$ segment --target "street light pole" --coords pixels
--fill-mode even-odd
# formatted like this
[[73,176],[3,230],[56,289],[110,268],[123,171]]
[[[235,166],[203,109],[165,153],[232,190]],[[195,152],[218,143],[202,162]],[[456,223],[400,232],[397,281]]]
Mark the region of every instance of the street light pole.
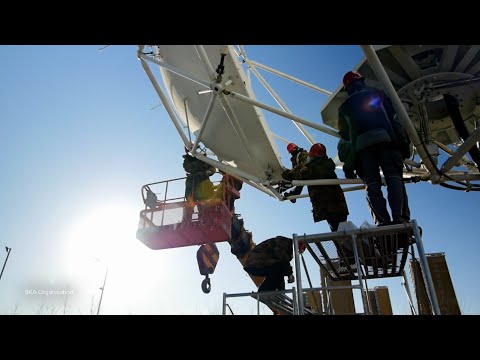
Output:
[[103,296],[103,294],[105,286],[107,276],[108,272],[108,268],[106,268],[106,269],[103,285],[100,289],[102,290],[101,292],[101,296],[99,302],[97,311],[97,315],[99,315],[100,308]]
[[7,256],[1,271],[0,276],[0,280],[2,276],[7,262],[11,251],[12,249],[6,246],[5,247],[5,248],[7,252]]

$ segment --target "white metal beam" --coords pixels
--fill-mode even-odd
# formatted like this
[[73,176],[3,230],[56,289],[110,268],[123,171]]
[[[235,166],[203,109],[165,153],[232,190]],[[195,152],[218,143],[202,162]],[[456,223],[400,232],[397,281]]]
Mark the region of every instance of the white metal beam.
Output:
[[453,62],[459,46],[457,45],[447,45],[446,49],[444,51],[441,61],[439,65],[439,72],[450,72],[453,64]]
[[210,158],[202,154],[198,153],[193,153],[192,155],[208,164],[209,164],[225,172],[234,174],[256,183],[259,184],[263,181],[262,180],[239,169],[225,164],[218,161]]
[[387,73],[390,79],[400,85],[400,87],[402,87],[408,84],[409,81],[403,77],[398,74],[387,67],[384,66],[385,70]]
[[480,62],[478,62],[478,63],[470,68],[467,72],[468,74],[475,75],[479,72],[480,72]]
[[203,45],[194,45],[194,46],[199,54],[205,66],[211,81],[215,81],[216,79],[216,73],[207,55]]
[[175,111],[169,102],[168,99],[162,90],[148,65],[144,59],[140,58],[141,63],[143,68],[150,80],[154,88],[155,89],[172,121],[183,141],[185,146],[188,147],[190,146],[190,142],[184,133],[181,125],[178,119]]
[[[412,58],[401,46],[392,46],[388,48],[388,49],[392,54],[400,65],[410,78],[412,80],[418,79],[421,75],[420,69]],[[362,49],[363,48],[368,45],[361,45]],[[372,47],[372,51],[374,51],[373,49]]]
[[292,141],[289,141],[281,136],[277,134],[272,132],[272,136],[273,136],[286,143],[287,144],[291,142]]
[[[433,142],[441,149],[446,153],[449,155],[453,155],[455,152],[456,151],[449,148],[449,147],[439,141],[435,139],[432,139]],[[462,165],[467,166],[476,166],[473,164],[475,163],[471,161],[465,156],[464,155],[460,161],[459,159],[459,163]]]
[[230,166],[218,161],[205,156],[199,153],[195,153],[192,155],[208,164],[213,166],[226,173],[231,174],[242,179],[247,179],[246,183],[267,194],[273,197],[277,197],[268,189],[258,184],[262,184],[262,180],[245,172],[234,167]]
[[276,196],[268,189],[251,181],[247,180],[248,181],[243,181],[247,184],[263,192],[272,197],[276,198]]
[[216,99],[218,95],[217,93],[212,93],[209,104],[205,113],[202,121],[202,125],[200,129],[194,145],[192,149],[191,150],[192,153],[195,153],[200,141],[201,141],[203,133],[206,128],[207,124],[209,118],[214,105]]
[[441,169],[442,172],[447,172],[460,161],[467,152],[474,146],[476,146],[476,142],[480,140],[480,127],[473,131],[470,135],[448,160],[444,163]]
[[464,72],[465,69],[471,62],[480,49],[480,46],[476,45],[472,45],[460,62],[456,67],[454,71],[457,72]]
[[305,180],[294,180],[290,182],[294,186],[299,186],[320,185],[330,185],[351,184],[363,184],[363,181],[361,179],[357,178],[358,179],[327,179]]
[[277,70],[257,62],[253,60],[245,60],[258,67],[277,75],[285,78],[292,81],[319,92],[330,96],[333,93],[329,91],[321,88],[315,85],[309,83]]
[[343,192],[347,192],[359,190],[364,190],[365,188],[365,186],[364,185],[360,185],[358,186],[354,186],[342,188]]
[[422,160],[426,167],[430,172],[432,181],[438,181],[439,177],[437,173],[435,165],[431,162],[426,149],[425,148],[419,137],[416,129],[409,117],[397,93],[383,67],[376,53],[371,45],[361,45],[362,48],[372,68],[378,79],[382,84],[387,94],[391,100],[395,110],[397,113],[402,124],[417,150]]
[[[450,172],[446,174],[451,178],[458,181],[479,181],[480,179],[480,174],[478,173],[467,173],[465,172],[461,173],[455,172],[457,173],[450,173]],[[445,178],[442,177],[441,182],[445,182],[450,181],[449,179]]]
[[191,81],[208,88],[210,89],[210,82],[198,79],[196,77],[189,73],[179,69],[165,62],[162,62],[155,59],[149,56],[143,55],[145,54],[140,54],[139,57],[144,60],[151,62],[160,66],[171,72],[183,77]]
[[276,114],[295,121],[315,129],[335,137],[340,138],[339,132],[333,129],[304,119],[298,116],[284,112],[268,105],[257,101],[250,98],[241,94],[231,91],[224,90],[224,94],[245,102],[249,103],[255,106],[259,107]]
[[246,58],[246,52],[243,45],[238,45],[240,50],[240,54],[245,58]]
[[[359,190],[364,190],[366,186],[362,185],[357,185],[355,186],[346,187],[342,188],[343,193],[344,192],[349,192]],[[305,194],[296,195],[288,196],[287,198],[283,197],[282,200],[286,201],[287,200],[294,199],[309,198],[309,194],[305,193]]]
[[280,193],[275,190],[277,189],[274,189],[271,185],[267,185],[267,187],[274,195],[277,199],[281,201],[284,200],[284,196]]
[[[258,79],[284,111],[290,114],[292,114],[289,109],[274,90],[252,64],[251,61],[246,59],[246,61],[250,66],[251,70]],[[294,124],[298,129],[307,139],[312,146],[315,142],[313,138],[306,130],[302,125],[294,121]]]
[[251,163],[254,164],[257,169],[261,170],[258,165],[254,158],[251,154],[248,146],[248,142],[245,134],[241,127],[235,114],[229,102],[227,97],[222,93],[220,93],[220,100],[222,104],[228,118],[234,130],[239,138],[246,153]]

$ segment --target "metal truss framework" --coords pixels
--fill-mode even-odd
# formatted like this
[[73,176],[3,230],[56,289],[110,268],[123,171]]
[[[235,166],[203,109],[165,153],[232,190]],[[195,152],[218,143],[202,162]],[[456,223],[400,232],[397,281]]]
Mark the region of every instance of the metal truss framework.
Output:
[[[229,294],[223,293],[223,309],[222,314],[226,316],[227,298],[251,297],[257,300],[257,314],[260,314],[260,302],[264,303],[273,310],[277,310],[284,314],[299,315],[331,315],[335,313],[332,307],[332,293],[341,290],[360,290],[363,312],[355,312],[356,314],[373,315],[370,300],[367,295],[368,286],[367,279],[402,277],[404,282],[402,282],[412,314],[418,314],[415,308],[413,299],[408,286],[408,282],[404,268],[409,255],[414,256],[414,246],[417,250],[419,262],[432,314],[442,315],[423,244],[422,236],[416,220],[412,220],[410,223],[363,229],[352,228],[346,223],[345,230],[320,234],[302,235],[293,234],[293,248],[295,264],[294,272],[296,280],[296,286],[286,290]],[[359,283],[347,285],[343,282],[335,286],[335,282],[328,284],[313,288],[304,262],[305,270],[311,287],[305,289],[302,284],[301,257],[299,250],[299,241],[304,242],[313,258],[332,280],[353,280]],[[349,246],[353,250],[354,258],[353,263],[349,263],[346,257],[330,258],[326,251],[325,244],[334,242]],[[386,252],[386,247],[380,243],[388,244],[392,239],[396,239],[402,235],[410,237],[415,240],[402,251],[395,247]],[[316,312],[304,306],[304,297],[309,293],[318,298],[325,298],[324,303],[316,304]],[[376,248],[369,256],[366,252],[366,239],[374,240]],[[311,249],[313,245],[317,246],[322,254],[320,260]],[[343,267],[345,271],[340,275],[340,262],[346,262],[350,269]],[[403,258],[398,263],[397,256]],[[291,294],[292,298],[287,298],[286,294]],[[373,242],[369,242],[372,249]],[[390,243],[398,245],[395,241]]]
[[[427,261],[420,230],[415,219],[408,224],[392,225],[367,229],[357,229],[320,234],[304,235],[293,234],[293,241],[295,265],[295,270],[298,314],[304,314],[303,294],[306,292],[319,291],[328,291],[332,289],[326,287],[302,288],[302,278],[300,264],[299,241],[309,244],[326,242],[334,240],[339,241],[349,241],[353,249],[355,261],[354,267],[356,268],[354,279],[358,281],[358,285],[352,285],[348,288],[361,290],[364,314],[369,314],[369,310],[368,301],[365,289],[367,288],[367,278],[379,278],[397,276],[403,276],[405,280],[403,268],[398,271],[393,270],[391,274],[384,273],[384,274],[377,273],[371,276],[366,276],[368,272],[362,243],[366,237],[370,237],[385,238],[401,234],[409,234],[414,236],[415,242],[411,246],[415,246],[417,249],[427,291],[434,315],[440,315],[440,309],[431,274]],[[384,254],[373,255],[373,258],[383,257],[387,261]],[[411,306],[411,298],[407,297]]]
[[[333,128],[313,122],[293,114],[282,99],[261,75],[257,69],[264,70],[318,92],[328,95],[333,93],[319,87],[252,60],[247,57],[244,47],[240,45],[234,50],[236,55],[248,66],[248,79],[251,71],[272,96],[281,109],[276,108],[241,94],[229,90],[228,86],[231,80],[219,81],[214,69],[207,56],[203,45],[194,46],[203,61],[210,79],[200,79],[185,71],[169,64],[161,59],[155,46],[150,46],[151,52],[145,53],[145,44],[138,47],[137,55],[146,73],[186,147],[190,150],[191,154],[209,164],[240,179],[259,190],[280,200],[285,200],[284,196],[276,189],[277,182],[268,180],[268,176],[262,179],[228,164],[211,158],[198,151],[207,124],[213,107],[216,101],[220,100],[250,159],[254,164],[254,156],[248,152],[245,135],[242,131],[242,127],[231,108],[229,99],[236,99],[281,116],[292,121],[299,130],[312,145],[315,141],[312,136],[307,130],[305,126],[334,137],[339,137],[338,132]],[[480,127],[471,133],[461,146],[453,150],[444,145],[439,147],[450,156],[439,169],[432,161],[432,156],[419,138],[418,132],[408,115],[403,105],[372,45],[362,45],[363,50],[371,66],[392,102],[421,160],[420,163],[406,159],[405,163],[411,166],[409,171],[405,170],[404,175],[406,179],[415,182],[422,180],[437,184],[452,180],[466,182],[467,185],[472,186],[470,182],[480,180],[480,175],[476,169],[469,171],[451,171],[452,167],[465,161],[465,155],[473,145],[480,141]],[[192,146],[190,129],[188,129],[189,138],[185,133],[183,124],[176,108],[161,88],[148,63],[157,65],[168,71],[176,74],[204,88],[199,94],[208,92],[212,93],[208,107],[204,114],[201,128]],[[353,184],[358,186],[344,188],[344,191],[352,191],[364,188],[360,179],[330,179],[326,180],[292,181],[292,186],[305,185],[328,185],[337,184],[344,185]],[[274,133],[271,134],[283,141],[289,141]],[[297,195],[290,198],[301,198],[309,195]],[[473,183],[474,188],[480,186]]]

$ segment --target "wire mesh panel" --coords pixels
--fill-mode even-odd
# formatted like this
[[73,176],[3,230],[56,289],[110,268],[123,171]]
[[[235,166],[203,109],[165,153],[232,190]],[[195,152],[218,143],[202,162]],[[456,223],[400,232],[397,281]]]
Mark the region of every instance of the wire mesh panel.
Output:
[[[377,278],[400,276],[405,264],[408,253],[408,247],[414,240],[406,230],[379,235],[358,234],[356,237],[360,264],[363,277],[368,279]],[[308,244],[307,248],[312,256],[320,266],[324,268],[328,277],[334,280],[358,280],[358,271],[355,259],[352,236],[347,235],[342,238],[320,241]]]
[[[258,300],[266,305],[273,311],[279,314],[286,315],[292,315],[294,312],[294,307],[293,300],[285,294],[261,294],[261,292]],[[250,295],[256,299],[258,295]]]

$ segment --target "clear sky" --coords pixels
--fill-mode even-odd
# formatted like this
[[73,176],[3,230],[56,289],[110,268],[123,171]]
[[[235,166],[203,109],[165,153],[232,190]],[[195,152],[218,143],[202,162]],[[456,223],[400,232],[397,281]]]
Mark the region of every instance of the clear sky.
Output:
[[[152,251],[135,238],[142,202],[139,191],[143,184],[185,176],[182,166],[183,145],[163,106],[153,109],[160,101],[136,57],[136,46],[113,46],[99,53],[100,46],[0,46],[0,220],[0,266],[5,260],[4,245],[12,248],[0,285],[0,314],[56,313],[95,314],[107,268],[108,272],[101,308],[101,314],[217,314],[221,312],[222,294],[254,291],[255,287],[225,242],[219,244],[220,258],[212,280],[212,292],[207,295],[202,292],[196,257],[197,247]],[[407,185],[412,216],[423,228],[426,253],[445,252],[460,307],[465,314],[480,314],[480,285],[475,272],[476,255],[480,253],[477,227],[479,194],[450,190],[426,183]],[[359,46],[246,46],[247,55],[257,61],[332,91],[340,84],[343,74],[359,62],[363,55]],[[248,186],[244,186],[236,207],[256,243],[277,235],[329,232],[326,222],[313,224],[309,199],[282,203]],[[262,72],[293,112],[321,124],[320,109],[328,97]],[[310,145],[288,120],[263,112],[272,130],[306,148]],[[395,314],[405,314],[409,312],[400,277],[386,281],[371,281],[369,286],[388,285]],[[346,193],[352,221],[359,226],[365,220],[372,222],[363,191]],[[326,144],[330,157],[335,155],[336,139],[310,129],[317,141]],[[231,302],[233,312],[254,313],[256,308],[254,300]],[[72,290],[69,296],[31,294],[32,290]],[[266,92],[256,85],[254,89],[259,100],[274,104]],[[290,166],[285,144],[278,142],[285,167]],[[318,284],[317,270],[310,261],[310,274]]]

